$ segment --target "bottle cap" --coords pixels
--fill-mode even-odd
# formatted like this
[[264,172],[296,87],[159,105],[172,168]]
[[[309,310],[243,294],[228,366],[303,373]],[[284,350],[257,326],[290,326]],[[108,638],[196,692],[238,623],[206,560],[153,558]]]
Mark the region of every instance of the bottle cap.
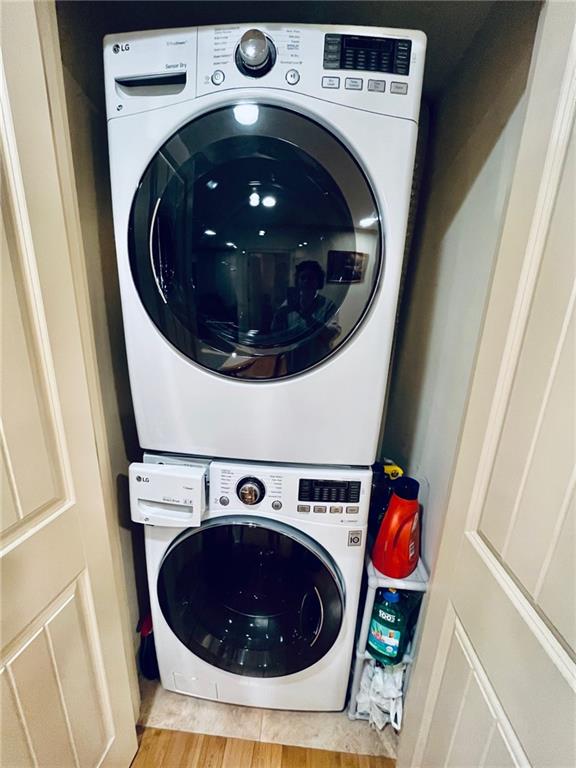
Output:
[[393,492],[402,499],[409,500],[415,500],[418,498],[419,484],[415,479],[407,476],[403,476],[394,481],[393,486]]
[[384,594],[384,598],[387,602],[394,603],[399,602],[400,599],[400,595],[396,589],[389,588],[391,589],[385,589]]

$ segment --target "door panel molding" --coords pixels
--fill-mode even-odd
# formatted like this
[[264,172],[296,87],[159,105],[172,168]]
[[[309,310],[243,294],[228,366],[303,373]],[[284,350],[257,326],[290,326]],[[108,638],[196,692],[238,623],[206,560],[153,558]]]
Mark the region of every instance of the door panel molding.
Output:
[[[38,401],[37,405],[41,422],[41,433],[36,438],[45,440],[45,462],[49,465],[54,484],[48,497],[31,509],[24,508],[18,484],[18,475],[26,476],[25,466],[18,466],[16,462],[24,464],[31,448],[18,444],[14,456],[10,446],[11,440],[28,442],[30,435],[9,434],[2,423],[2,449],[7,472],[20,521],[2,533],[8,533],[8,542],[24,532],[26,528],[58,510],[65,511],[74,501],[73,484],[53,361],[51,356],[48,331],[31,230],[14,132],[3,63],[0,59],[0,158],[2,185],[2,212],[7,228],[8,245],[14,245],[5,256],[12,261],[17,301],[23,326],[24,339],[18,340],[28,345],[30,375]],[[28,403],[29,408],[36,404]]]
[[[58,445],[39,455],[44,469],[55,462],[61,475],[59,501],[49,509],[23,520],[17,513],[8,519],[12,527],[0,548],[1,572],[0,657],[4,656],[6,668],[2,692],[8,699],[7,716],[15,727],[16,738],[10,743],[15,765],[128,766],[136,750],[135,720],[130,691],[130,676],[135,667],[133,656],[124,652],[121,617],[122,592],[116,581],[119,560],[112,551],[118,536],[118,521],[104,497],[83,346],[84,339],[80,316],[86,317],[86,296],[76,292],[72,263],[82,258],[82,241],[71,241],[70,232],[78,207],[74,196],[63,195],[63,181],[73,190],[73,184],[57,161],[57,146],[69,140],[69,124],[56,125],[53,118],[63,108],[58,93],[49,92],[48,82],[53,73],[44,58],[43,45],[61,68],[54,2],[38,4],[27,0],[3,5],[2,67],[0,72],[2,156],[8,168],[4,176],[13,178],[11,204],[8,221],[13,231],[10,258],[19,260],[23,277],[11,282],[12,319],[25,315],[29,328],[12,344],[21,350],[34,334],[34,349],[29,366],[42,374],[31,379],[30,396],[47,402]],[[23,449],[17,462],[8,438],[8,451],[16,479],[18,470],[31,466]],[[3,407],[21,407],[21,395],[13,380]],[[38,15],[50,19],[50,31],[40,28]],[[25,447],[31,435],[19,435],[21,449]],[[34,483],[33,472],[29,470],[26,483]],[[6,461],[2,473],[10,474]]]
[[[525,340],[518,361],[510,399],[502,429],[480,523],[481,530],[497,552],[504,553],[507,533],[511,531],[509,516],[498,513],[501,507],[514,511],[516,523],[513,533],[509,533],[509,555],[505,558],[515,569],[528,588],[533,590],[537,579],[535,563],[524,561],[514,542],[534,526],[544,551],[554,524],[554,509],[561,505],[562,492],[576,461],[575,447],[570,427],[576,415],[567,392],[563,397],[566,404],[559,412],[554,409],[559,400],[557,388],[576,390],[576,381],[568,381],[573,374],[566,364],[574,347],[574,338],[566,339],[567,333],[574,334],[567,321],[573,309],[576,268],[574,257],[576,242],[574,223],[574,175],[576,171],[576,144],[573,133],[559,187],[525,333]],[[544,502],[552,512],[552,517],[544,523],[538,512]],[[550,370],[559,367],[557,379],[551,379]],[[553,475],[555,479],[554,485],[544,480]]]
[[2,754],[8,765],[17,765],[26,768],[30,766],[38,767],[38,762],[34,750],[31,737],[22,708],[12,674],[8,668],[0,667],[0,710],[2,714],[2,731],[3,737]]
[[18,495],[17,488],[9,453],[4,434],[4,430],[0,418],[0,456],[2,464],[2,478],[1,476],[2,489],[1,504],[2,502],[0,531],[6,530],[24,517]]
[[564,499],[559,512],[548,550],[543,560],[541,570],[534,591],[534,599],[538,604],[540,599],[542,590],[547,576],[549,572],[555,550],[558,545],[562,530],[570,513],[571,507],[574,503],[574,499],[576,492],[576,467],[575,467],[567,487]]
[[[91,296],[86,265],[90,255],[85,248],[79,208],[77,183],[95,184],[92,174],[76,178],[71,143],[70,126],[77,123],[69,120],[64,81],[64,75],[55,4],[51,2],[35,3],[34,8],[48,101],[53,145],[59,177],[59,190],[66,213],[66,223],[69,253],[69,262],[76,300],[77,323],[80,328],[84,372],[88,389],[93,435],[99,460],[100,480],[112,554],[111,571],[122,619],[121,629],[131,692],[134,722],[138,719],[140,696],[136,666],[134,659],[137,646],[129,602],[136,603],[136,593],[127,594],[123,564],[127,562],[131,547],[126,547],[126,533],[123,548],[117,528],[119,512],[116,481],[119,469],[126,461],[122,432],[108,432],[107,411],[111,406],[110,401],[105,404],[105,399],[115,396],[109,386],[112,380],[110,372],[102,374],[101,365],[96,349],[95,328],[100,327],[91,314]],[[86,153],[94,136],[88,131]],[[82,157],[82,162],[91,163],[92,157]],[[118,463],[118,451],[123,458]]]
[[[494,553],[492,549],[478,532],[465,532],[466,542],[483,562],[486,569],[498,584],[500,588],[507,596],[511,603],[554,662],[561,670],[569,683],[576,689],[576,673],[573,660],[570,653],[555,635],[554,628],[547,622],[545,613],[540,610],[530,594],[525,591],[522,586],[502,561]],[[458,562],[456,573],[464,574],[469,566],[471,554],[470,550],[465,544]]]
[[435,693],[432,708],[432,716],[426,728],[427,735],[425,749],[416,764],[422,768],[437,768],[441,764],[452,765],[457,768],[467,765],[486,766],[492,743],[496,740],[501,742],[498,746],[499,751],[507,753],[510,765],[529,768],[530,763],[460,620],[451,604],[447,612],[450,616],[451,630],[449,645],[441,681]]
[[574,558],[574,543],[576,539],[576,467],[565,504],[560,511],[557,527],[551,540],[550,549],[542,563],[541,579],[537,585],[534,597],[537,605],[555,626],[572,657],[576,657],[576,564]]
[[[560,332],[544,393],[541,401],[531,442],[526,456],[523,474],[510,519],[508,528],[502,549],[502,556],[505,560],[509,556],[512,537],[515,529],[522,501],[525,494],[527,482],[532,471],[539,471],[534,466],[534,458],[547,414],[552,392],[557,380],[559,370],[563,362],[563,352],[571,356],[574,340],[574,328],[572,324],[574,316],[574,308],[576,304],[576,283],[575,281],[568,306],[564,316],[563,326]],[[573,456],[568,455],[568,459],[572,464]],[[563,414],[569,419],[570,414]],[[576,388],[572,388],[573,393]]]
[[492,741],[494,737],[494,731],[498,731],[516,766],[528,767],[530,763],[493,687],[480,661],[460,620],[456,618],[454,633],[467,659],[475,678],[476,683],[481,690],[491,711],[494,721],[494,728],[491,737],[486,746],[482,764],[486,765],[486,758]]
[[[437,640],[434,661],[429,678],[423,681],[418,678],[410,677],[411,694],[418,693],[423,698],[421,716],[418,731],[415,735],[414,750],[410,765],[421,768],[423,764],[423,756],[427,743],[436,706],[444,676],[453,636],[456,614],[452,602],[447,602],[441,621],[441,626]],[[422,610],[426,610],[426,596]],[[421,686],[419,691],[415,686]]]
[[466,530],[476,530],[483,510],[502,429],[511,394],[526,328],[543,256],[567,153],[576,109],[576,28],[572,38],[560,89],[560,93],[545,157],[543,170],[524,258],[496,385],[475,480],[466,525]]
[[[575,713],[576,669],[568,654],[530,604],[522,598],[519,589],[478,537],[474,538],[479,547],[470,546],[472,534],[468,534],[458,562],[453,593],[454,607],[479,660],[498,696],[532,766],[567,766],[573,763],[573,718]],[[471,594],[482,595],[481,603],[471,598]]]
[[77,768],[100,765],[114,740],[111,708],[105,685],[102,658],[94,638],[94,615],[89,598],[88,577],[85,570],[53,600],[4,650],[0,666],[0,674],[5,678],[8,689],[3,691],[3,704],[13,721],[18,721],[25,736],[33,762],[42,765],[46,756],[38,757],[45,740],[46,718],[37,716],[37,708],[44,709],[46,705],[43,696],[39,702],[35,690],[49,688],[52,701],[51,712],[52,727],[59,733],[57,748],[60,756],[58,764],[65,764],[65,754]]
[[[448,603],[445,620],[446,634],[444,641],[445,648],[442,656],[443,662],[440,675],[434,690],[427,703],[430,715],[425,728],[426,735],[425,742],[426,758],[419,756],[418,765],[423,767],[427,763],[431,768],[448,751],[453,738],[453,734],[463,705],[464,696],[469,684],[470,669],[462,650],[458,646],[455,629],[457,619],[453,606]],[[437,727],[437,721],[440,717],[446,728],[442,729]]]
[[[2,552],[2,579],[0,583],[2,610],[0,617],[0,636],[6,645],[0,650],[3,654],[7,652],[7,645],[35,622],[52,603],[54,595],[59,595],[71,583],[78,578],[85,566],[79,528],[74,508],[72,508],[65,513],[56,515],[50,524],[43,526],[11,548]],[[66,551],[67,558],[54,558],[53,553]],[[14,600],[11,593],[16,584],[20,599]],[[34,568],[29,567],[34,562]]]

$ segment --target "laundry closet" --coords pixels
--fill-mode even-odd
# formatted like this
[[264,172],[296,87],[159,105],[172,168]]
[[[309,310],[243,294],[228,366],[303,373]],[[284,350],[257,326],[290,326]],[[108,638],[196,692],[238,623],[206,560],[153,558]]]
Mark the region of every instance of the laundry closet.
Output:
[[[536,174],[521,174],[531,157],[545,156],[553,135],[559,146],[568,146],[569,121],[556,103],[569,103],[565,72],[571,19],[569,3],[554,11],[536,2],[244,2],[100,2],[88,3],[56,2],[56,15],[83,253],[82,269],[90,300],[91,335],[97,362],[97,378],[92,391],[98,410],[97,448],[116,486],[117,566],[122,572],[124,641],[136,655],[139,636],[132,632],[148,608],[143,530],[130,522],[128,464],[142,461],[129,385],[111,203],[102,46],[103,35],[210,25],[253,24],[352,25],[422,31],[427,40],[416,162],[394,332],[383,422],[368,427],[379,434],[379,459],[390,458],[419,482],[422,511],[421,559],[432,588],[423,603],[414,643],[403,729],[398,740],[388,729],[381,741],[381,754],[398,755],[401,765],[435,765],[449,751],[454,761],[469,732],[482,733],[478,764],[516,765],[524,753],[537,765],[541,759],[529,733],[517,728],[522,706],[487,649],[476,639],[474,621],[458,603],[468,604],[483,576],[469,553],[466,568],[455,536],[469,537],[493,575],[504,571],[499,583],[509,590],[520,572],[506,562],[511,532],[504,549],[494,544],[499,516],[480,504],[474,524],[457,507],[480,493],[475,466],[484,467],[484,494],[498,508],[498,460],[509,472],[514,449],[494,440],[493,453],[479,455],[482,443],[477,432],[494,418],[491,398],[505,339],[498,339],[498,322],[507,334],[511,308],[519,303],[515,286],[525,279],[521,254],[507,263],[501,252],[515,231],[530,230],[530,221],[512,222],[510,212],[536,206]],[[547,544],[547,565],[539,576],[538,594],[523,586],[520,598],[544,625],[554,625],[547,643],[563,655],[559,668],[567,665],[572,641],[552,597],[554,575],[547,576],[561,537],[558,532]],[[210,471],[210,503],[228,505],[228,488],[250,479],[248,493],[260,494],[259,478],[247,477],[225,463]],[[354,410],[365,411],[351,399],[333,417],[351,422],[354,442],[361,438]],[[335,474],[326,498],[340,485],[370,487],[362,469],[343,478]],[[530,143],[538,103],[544,112],[540,140]],[[569,192],[563,176],[554,181],[560,207]],[[569,515],[570,490],[555,523],[559,531]],[[239,437],[240,450],[218,458],[248,459],[246,442]],[[370,376],[378,368],[378,352],[388,358],[386,349],[371,348]],[[548,669],[535,650],[527,653],[542,675]],[[147,554],[162,560],[160,543],[147,541]],[[445,596],[458,583],[470,590],[453,599]],[[298,463],[293,440],[283,460]],[[558,40],[558,53],[548,61],[549,40]],[[135,711],[140,705],[132,674],[132,698]],[[554,87],[545,98],[545,77],[553,78]],[[308,553],[304,547],[298,556],[305,570]],[[274,737],[282,741],[282,723],[278,719]],[[300,482],[320,483],[327,479],[316,475]],[[223,544],[214,528],[214,553]],[[302,449],[314,458],[315,447],[307,443]],[[571,747],[560,738],[559,755]],[[285,709],[300,709],[296,696]],[[183,453],[160,444],[156,450]],[[148,464],[157,468],[160,459],[151,457]],[[154,697],[145,687],[148,708]],[[268,488],[278,480],[266,475]],[[507,623],[503,607],[498,615]]]

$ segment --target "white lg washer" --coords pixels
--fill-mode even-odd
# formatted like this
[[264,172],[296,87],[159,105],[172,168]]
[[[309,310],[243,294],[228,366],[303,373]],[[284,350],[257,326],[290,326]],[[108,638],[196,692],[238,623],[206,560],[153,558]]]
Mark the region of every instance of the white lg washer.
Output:
[[[145,524],[146,556],[154,634],[162,685],[169,690],[223,702],[271,708],[334,711],[344,708],[350,668],[363,563],[371,474],[367,469],[259,465],[237,462],[213,462],[202,465],[187,459],[161,468],[157,462],[178,462],[174,457],[146,456],[145,463],[131,468],[131,518]],[[203,509],[202,476],[209,476],[208,505]]]
[[105,38],[104,55],[114,222],[128,362],[140,445],[153,450],[264,461],[370,465],[375,458],[388,374],[413,169],[425,51],[425,34],[401,29],[265,24],[254,27],[239,25],[131,33]]

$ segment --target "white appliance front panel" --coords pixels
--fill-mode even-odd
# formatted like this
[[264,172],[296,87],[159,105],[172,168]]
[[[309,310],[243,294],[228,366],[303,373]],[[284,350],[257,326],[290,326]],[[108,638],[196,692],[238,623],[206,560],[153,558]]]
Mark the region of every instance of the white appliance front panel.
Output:
[[[162,684],[166,689],[207,699],[242,705],[271,708],[315,711],[338,711],[343,709],[348,685],[364,559],[364,546],[348,546],[348,529],[337,525],[324,525],[311,521],[302,521],[297,528],[320,544],[334,560],[342,577],[345,589],[345,607],[342,625],[337,640],[325,656],[310,668],[289,676],[269,678],[244,677],[220,670],[198,658],[179,641],[166,622],[160,608],[156,586],[163,557],[173,541],[184,531],[159,527],[145,526],[146,557],[151,606],[157,654]],[[365,541],[366,526],[359,528]]]
[[[152,450],[263,461],[370,465],[376,456],[392,344],[417,130],[415,123],[332,105],[318,112],[318,101],[295,94],[288,100],[284,94],[268,92],[265,102],[287,107],[315,119],[344,141],[365,169],[375,192],[385,238],[384,270],[378,290],[362,326],[338,352],[321,365],[301,375],[274,382],[238,381],[216,375],[194,364],[165,340],[148,316],[137,293],[130,270],[127,239],[128,223],[133,196],[142,172],[165,138],[196,115],[235,102],[230,94],[216,94],[190,104],[180,104],[110,122],[109,127],[115,233],[129,367],[135,413],[141,446]],[[262,90],[245,94],[252,99],[262,99]]]
[[[355,528],[367,525],[372,475],[370,470],[335,468],[272,467],[268,465],[257,465],[250,463],[213,461],[210,465],[209,518],[219,512],[223,514],[244,514],[271,517],[300,528],[302,521],[308,518],[321,525],[344,525]],[[315,481],[325,481],[335,483],[355,483],[359,486],[358,499],[339,500],[336,486],[314,494],[310,488],[309,497],[317,494],[318,498],[299,498],[299,488],[301,480],[306,480],[311,484]],[[245,478],[256,478],[264,486],[265,494],[260,502],[252,505],[245,504],[238,498],[238,487]],[[342,492],[350,493],[346,487]]]
[[[425,36],[418,32],[369,28],[262,25],[265,33],[281,42],[276,66],[259,81],[239,75],[231,61],[235,41],[250,25],[137,33],[107,38],[104,51],[115,233],[131,387],[140,442],[145,449],[261,461],[370,465],[375,459],[389,367],[412,178],[425,44]],[[145,168],[168,137],[194,118],[217,109],[245,102],[283,107],[310,118],[334,134],[352,152],[371,184],[378,210],[365,213],[379,216],[385,240],[383,247],[383,273],[370,308],[360,327],[342,347],[322,364],[300,375],[275,381],[248,381],[219,376],[193,363],[165,339],[145,311],[133,281],[128,258],[128,224],[133,198]],[[407,95],[393,94],[389,87],[382,93],[322,88],[321,73],[324,35],[330,33],[405,37],[412,41],[412,58]],[[136,88],[128,95],[117,87],[116,78],[186,70],[186,82],[180,93],[142,94]],[[284,68],[299,68],[299,81],[288,85]],[[217,64],[225,74],[224,81],[215,86],[211,73]],[[322,146],[318,145],[318,162],[322,162]],[[349,75],[365,77],[359,72],[342,72]]]
[[[426,44],[426,35],[418,31],[392,28],[271,24],[253,23],[126,33],[107,36],[104,44],[107,108],[109,118],[119,117],[217,92],[231,91],[240,92],[255,85],[254,79],[241,73],[235,64],[235,50],[243,34],[249,29],[258,28],[271,40],[277,50],[277,58],[272,70],[256,81],[259,88],[286,91],[288,99],[293,94],[304,94],[326,102],[345,105],[360,110],[395,116],[416,121],[419,113]],[[353,35],[411,41],[410,75],[403,75],[377,72],[323,68],[324,37],[328,34]],[[178,93],[148,94],[136,89],[123,90],[117,81],[127,77],[137,77],[171,73],[186,73],[186,83]],[[377,90],[371,90],[370,80],[378,82]],[[354,80],[354,89],[345,81]]]

